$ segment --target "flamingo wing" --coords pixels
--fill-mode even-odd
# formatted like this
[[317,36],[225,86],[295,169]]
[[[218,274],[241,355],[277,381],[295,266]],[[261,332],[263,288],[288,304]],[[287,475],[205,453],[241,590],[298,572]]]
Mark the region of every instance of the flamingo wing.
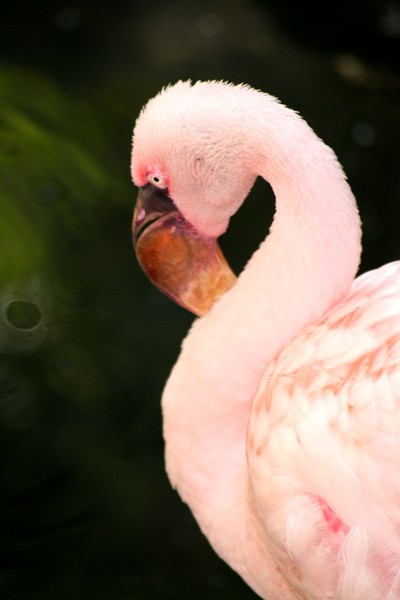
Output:
[[400,555],[400,261],[368,273],[356,279],[348,296],[341,304],[331,309],[319,323],[306,329],[285,347],[263,376],[253,405],[248,434],[248,457],[251,485],[260,517],[266,531],[266,542],[292,585],[301,593],[308,593],[313,598],[339,598],[345,600],[376,600],[400,598],[398,568]]

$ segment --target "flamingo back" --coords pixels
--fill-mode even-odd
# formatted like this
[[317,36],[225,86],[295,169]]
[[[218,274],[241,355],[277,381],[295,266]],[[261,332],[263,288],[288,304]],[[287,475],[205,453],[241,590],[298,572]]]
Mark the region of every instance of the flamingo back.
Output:
[[332,598],[340,600],[394,600],[400,598],[400,315],[400,262],[395,262],[357,278],[347,298],[337,306],[332,307],[322,320],[304,330],[286,346],[267,369],[261,381],[252,409],[248,432],[247,449],[251,484],[258,512],[264,527],[269,550],[301,597],[313,599]]

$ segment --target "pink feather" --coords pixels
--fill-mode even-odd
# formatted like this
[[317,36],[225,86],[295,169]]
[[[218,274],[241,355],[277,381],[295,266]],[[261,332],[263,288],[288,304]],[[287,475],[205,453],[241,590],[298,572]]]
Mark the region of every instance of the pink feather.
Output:
[[234,287],[220,298],[206,316],[194,322],[166,386],[162,400],[167,471],[173,486],[190,506],[200,526],[219,555],[233,567],[263,599],[399,600],[400,592],[400,263],[389,264],[354,280],[360,257],[360,222],[355,201],[337,159],[300,117],[270,96],[250,88],[217,82],[196,83],[181,82],[164,90],[143,109],[135,127],[132,158],[133,180],[142,187],[151,173],[162,173],[167,180],[171,197],[182,214],[200,233],[215,236],[223,232],[258,175],[269,181],[276,195],[276,213],[269,235],[251,259]]

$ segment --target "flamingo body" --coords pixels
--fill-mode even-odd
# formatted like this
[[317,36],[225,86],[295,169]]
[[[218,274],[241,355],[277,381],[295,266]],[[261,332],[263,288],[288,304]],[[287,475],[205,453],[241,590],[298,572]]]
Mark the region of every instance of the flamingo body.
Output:
[[360,257],[360,222],[355,201],[337,159],[300,117],[269,96],[247,87],[214,82],[197,83],[181,82],[160,92],[143,110],[135,127],[132,157],[132,175],[137,186],[155,185],[172,200],[176,208],[199,236],[215,237],[226,229],[230,217],[244,200],[257,174],[269,181],[276,195],[276,214],[269,233],[232,288],[220,297],[206,315],[194,322],[167,383],[162,401],[167,471],[171,482],[188,505],[215,550],[264,600],[400,600],[400,263],[392,263],[355,279]]
[[323,319],[302,331],[270,364],[262,379],[252,407],[247,444],[250,475],[257,508],[268,536],[271,551],[290,574],[294,567],[293,586],[302,595],[306,589],[311,598],[370,599],[399,597],[399,554],[400,482],[397,475],[399,467],[400,421],[399,405],[400,393],[400,320],[398,300],[400,296],[400,263],[395,262],[357,278],[344,301],[326,313]]

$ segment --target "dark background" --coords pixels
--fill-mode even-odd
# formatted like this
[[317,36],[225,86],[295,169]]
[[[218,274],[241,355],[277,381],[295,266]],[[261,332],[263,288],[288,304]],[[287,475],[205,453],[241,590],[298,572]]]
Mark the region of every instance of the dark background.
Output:
[[[271,93],[302,114],[321,137],[336,150],[359,202],[365,232],[362,271],[400,257],[399,71],[400,7],[397,1],[290,2],[239,0],[154,2],[45,1],[27,4],[16,1],[2,8],[0,23],[0,598],[41,599],[250,599],[255,596],[212,552],[185,507],[169,486],[164,473],[159,399],[164,384],[192,318],[154,290],[136,265],[130,238],[130,222],[136,194],[129,177],[131,130],[141,105],[163,85],[181,78],[243,81]],[[259,181],[222,243],[235,269],[239,271],[268,229],[274,201],[268,187]]]

